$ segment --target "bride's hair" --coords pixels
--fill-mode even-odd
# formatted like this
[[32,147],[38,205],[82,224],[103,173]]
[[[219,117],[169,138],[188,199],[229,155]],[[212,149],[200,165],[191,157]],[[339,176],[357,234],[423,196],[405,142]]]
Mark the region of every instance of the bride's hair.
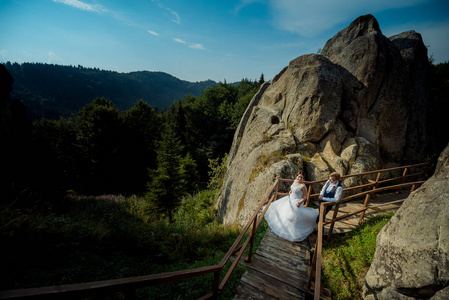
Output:
[[295,177],[297,177],[299,175],[303,175],[304,177],[304,174],[302,170],[297,172],[296,171]]

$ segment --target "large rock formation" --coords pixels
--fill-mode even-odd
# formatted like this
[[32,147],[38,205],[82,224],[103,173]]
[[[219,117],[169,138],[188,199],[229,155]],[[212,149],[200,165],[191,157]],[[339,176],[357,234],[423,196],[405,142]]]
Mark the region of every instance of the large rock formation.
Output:
[[449,144],[439,158],[435,173],[429,180],[407,198],[388,224],[382,229],[377,238],[376,251],[371,265],[366,277],[366,283],[364,289],[364,299],[371,299],[442,299],[448,299],[449,293],[449,187]]
[[[426,139],[425,122],[427,94],[427,73],[428,61],[426,49],[419,34],[411,31],[389,38],[384,37],[374,16],[368,15],[357,19],[327,42],[321,55],[315,54],[301,56],[293,60],[270,82],[265,83],[251,101],[237,129],[228,158],[227,172],[222,189],[216,203],[221,218],[224,222],[244,224],[267,192],[267,188],[279,177],[293,178],[294,171],[304,168],[308,180],[325,179],[332,170],[344,174],[358,173],[389,166],[400,159],[412,161],[421,159]],[[354,184],[347,180],[346,185]]]

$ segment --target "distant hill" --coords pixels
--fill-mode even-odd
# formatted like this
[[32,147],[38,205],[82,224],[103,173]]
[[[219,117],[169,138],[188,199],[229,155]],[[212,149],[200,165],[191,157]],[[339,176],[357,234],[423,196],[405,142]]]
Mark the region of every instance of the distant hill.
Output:
[[203,90],[218,84],[212,80],[197,82],[190,82],[179,79],[169,74],[162,72],[138,71],[140,72],[120,73],[92,68],[36,63],[3,63],[15,80],[11,94],[11,98],[20,100],[25,104],[30,115],[34,120],[43,117],[50,119],[58,118],[60,115],[67,116],[77,111],[97,97],[103,97],[109,99],[121,110],[130,109],[140,98],[153,107],[161,109],[165,109],[174,102],[184,98],[190,94],[196,96],[200,95]]

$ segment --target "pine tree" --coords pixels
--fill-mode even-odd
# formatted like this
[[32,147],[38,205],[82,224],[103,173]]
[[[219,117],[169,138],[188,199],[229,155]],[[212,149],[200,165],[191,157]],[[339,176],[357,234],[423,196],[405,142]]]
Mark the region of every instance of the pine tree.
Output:
[[259,82],[259,85],[263,84],[265,81],[263,72],[261,75],[258,84]]
[[158,142],[157,153],[157,169],[149,171],[150,179],[148,185],[147,199],[153,203],[157,208],[159,212],[168,215],[170,222],[172,222],[173,211],[178,207],[181,201],[181,197],[191,190],[194,184],[193,180],[197,177],[196,172],[196,164],[189,154],[182,158],[182,153],[183,147],[180,142],[173,129],[168,126],[162,134],[162,140]]

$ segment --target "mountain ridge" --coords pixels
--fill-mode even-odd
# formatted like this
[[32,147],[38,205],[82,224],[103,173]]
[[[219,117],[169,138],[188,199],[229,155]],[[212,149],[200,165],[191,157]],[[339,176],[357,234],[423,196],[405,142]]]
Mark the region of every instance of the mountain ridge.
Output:
[[20,100],[27,106],[29,114],[32,119],[46,118],[53,119],[72,114],[96,98],[104,98],[108,99],[121,110],[130,109],[140,98],[151,106],[160,109],[165,109],[173,103],[189,95],[198,96],[204,89],[219,84],[211,80],[196,82],[191,82],[179,79],[172,75],[161,71],[135,71],[124,73],[80,66],[69,66],[39,63],[15,63],[7,62],[3,64],[11,74],[14,79],[13,89],[11,93],[11,98]]

